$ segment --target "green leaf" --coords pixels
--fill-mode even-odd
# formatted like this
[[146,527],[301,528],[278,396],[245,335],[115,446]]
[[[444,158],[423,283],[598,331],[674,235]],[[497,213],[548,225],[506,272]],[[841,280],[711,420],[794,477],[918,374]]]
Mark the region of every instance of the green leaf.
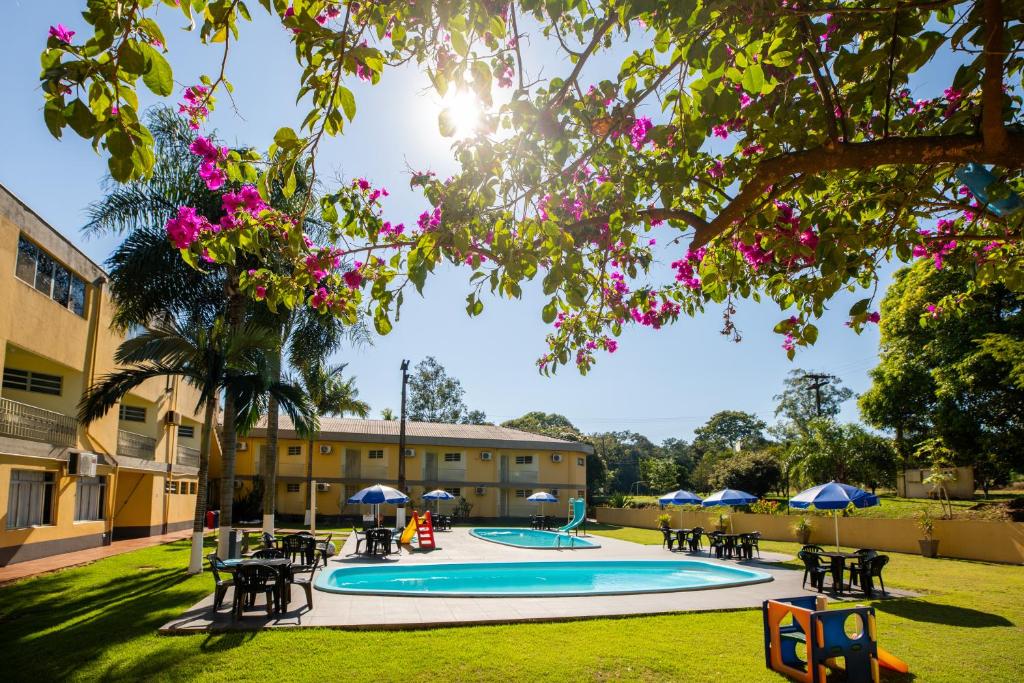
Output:
[[351,121],[353,120],[356,113],[356,102],[353,93],[348,89],[343,86],[339,86],[338,95],[342,108],[347,118]]
[[765,84],[764,72],[760,64],[752,64],[744,71],[741,83],[743,87],[749,94],[756,95],[760,95]]
[[148,69],[143,75],[143,82],[154,94],[165,97],[171,94],[173,90],[173,76],[171,66],[159,52],[148,45],[143,45],[143,50],[149,65]]
[[440,134],[444,137],[450,137],[454,136],[456,129],[451,110],[449,108],[445,108],[440,113],[438,117],[438,123]]

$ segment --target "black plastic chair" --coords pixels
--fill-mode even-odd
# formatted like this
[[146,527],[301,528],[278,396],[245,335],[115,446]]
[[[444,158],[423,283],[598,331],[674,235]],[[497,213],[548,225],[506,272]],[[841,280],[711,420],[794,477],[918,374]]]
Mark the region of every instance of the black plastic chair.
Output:
[[820,592],[824,589],[824,578],[830,571],[821,565],[821,557],[812,551],[801,550],[798,556],[804,563],[805,569],[802,586],[805,588],[808,578],[810,578],[812,586]]
[[235,589],[232,611],[234,619],[240,619],[245,609],[254,607],[257,595],[264,594],[266,599],[266,610],[268,615],[272,614],[275,609],[280,609],[280,602],[279,585],[280,573],[273,567],[260,564],[239,564],[235,570],[234,581]]
[[761,537],[761,534],[758,530],[747,535],[747,539],[750,546],[753,550],[756,550],[758,558],[760,557],[759,541]]
[[701,527],[697,527],[692,529],[689,535],[688,541],[691,552],[700,552],[703,547],[701,539],[704,533],[704,529]]
[[322,563],[326,567],[326,555],[322,553],[318,553],[311,567],[301,568],[292,568],[284,586],[283,602],[286,607],[290,600],[291,584],[301,587],[304,591],[306,598],[306,604],[308,608],[312,609],[312,591],[315,573]]
[[673,551],[673,546],[676,540],[670,529],[666,527],[661,527],[660,530],[663,535],[663,547],[667,547],[669,551]]
[[280,549],[283,553],[283,556],[289,559],[296,565],[296,569],[300,571],[315,564],[317,552],[315,539],[312,535],[298,534],[291,534],[281,539]]
[[335,553],[331,550],[331,541],[333,537],[333,533],[328,533],[325,537],[317,539],[315,542],[317,550],[322,557],[324,566],[326,566],[327,558]]
[[213,577],[215,581],[215,589],[213,611],[219,609],[229,588],[234,586],[234,582],[232,578],[224,579],[221,578],[220,569],[224,568],[221,559],[215,554],[209,554],[207,557]]
[[256,551],[251,555],[252,559],[281,559],[285,557],[284,551],[274,548],[265,548]]
[[873,579],[877,578],[882,591],[883,597],[887,595],[884,585],[884,581],[882,577],[882,571],[889,561],[889,556],[885,555],[878,555],[877,553],[868,557],[853,567],[851,567],[851,584],[859,580],[860,586],[863,592],[867,595],[873,594],[874,590],[874,583]]
[[713,552],[718,559],[722,559],[726,550],[726,542],[719,532],[713,532],[706,534],[709,541],[708,555],[710,556]]
[[802,546],[801,550],[806,551],[820,553],[825,551],[821,546],[809,544]]
[[385,528],[380,528],[367,531],[367,550],[368,554],[373,555],[378,553],[384,556],[390,555],[392,551],[392,546],[393,534],[391,529]]
[[367,532],[358,530],[354,527],[352,527],[352,534],[356,540],[356,545],[355,554],[359,554],[360,547],[362,543],[367,542]]

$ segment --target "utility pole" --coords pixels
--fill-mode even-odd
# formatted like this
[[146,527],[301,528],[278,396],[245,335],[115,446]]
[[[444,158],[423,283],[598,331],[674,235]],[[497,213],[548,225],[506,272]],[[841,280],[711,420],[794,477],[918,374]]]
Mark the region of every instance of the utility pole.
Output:
[[822,413],[821,396],[821,389],[829,384],[832,380],[837,378],[833,375],[821,373],[805,373],[802,379],[811,381],[809,387],[815,392],[816,410],[816,416],[820,418]]
[[402,374],[401,402],[400,415],[399,457],[398,480],[399,490],[406,494],[406,459],[405,455],[406,447],[406,401],[409,361],[403,360],[400,367]]

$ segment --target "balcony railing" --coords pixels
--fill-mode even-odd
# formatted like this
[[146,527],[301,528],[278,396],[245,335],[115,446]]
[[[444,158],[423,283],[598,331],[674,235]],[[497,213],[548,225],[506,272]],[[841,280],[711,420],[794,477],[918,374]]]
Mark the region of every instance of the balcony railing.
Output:
[[178,465],[190,467],[199,467],[200,459],[200,453],[199,449],[192,448],[179,445],[177,451],[177,457],[176,461]]
[[118,430],[118,444],[117,453],[121,455],[147,460],[155,460],[157,439],[123,430]]
[[0,435],[42,442],[60,446],[75,447],[77,439],[78,421],[72,417],[8,399],[0,398]]

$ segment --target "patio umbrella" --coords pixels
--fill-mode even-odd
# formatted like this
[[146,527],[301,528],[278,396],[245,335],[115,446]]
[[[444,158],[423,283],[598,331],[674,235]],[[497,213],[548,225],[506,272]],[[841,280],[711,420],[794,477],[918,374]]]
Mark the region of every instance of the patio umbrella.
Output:
[[702,501],[702,505],[706,507],[715,506],[729,506],[748,505],[757,501],[757,497],[743,491],[726,488],[710,495]]
[[543,516],[543,504],[546,502],[558,502],[558,498],[550,493],[542,491],[528,496],[527,500],[533,502],[537,502],[541,503],[540,510]]
[[790,499],[789,506],[798,509],[807,509],[811,507],[822,510],[833,510],[837,552],[839,549],[839,540],[838,517],[836,511],[845,509],[851,504],[857,508],[869,507],[881,504],[878,497],[854,486],[833,481],[828,483],[813,487],[799,493]]
[[[694,493],[683,490],[676,490],[660,497],[658,501],[660,505],[701,505],[702,499]],[[680,527],[682,527],[682,516],[683,512],[680,506]]]
[[426,493],[421,497],[425,500],[433,500],[437,501],[435,509],[435,515],[439,513],[439,500],[451,500],[456,497],[444,489],[437,489]]
[[404,504],[410,499],[404,494],[396,489],[384,485],[378,484],[364,488],[349,498],[347,502],[358,504],[369,504],[373,506],[373,512],[375,524],[377,517],[377,508],[381,503],[398,504]]

